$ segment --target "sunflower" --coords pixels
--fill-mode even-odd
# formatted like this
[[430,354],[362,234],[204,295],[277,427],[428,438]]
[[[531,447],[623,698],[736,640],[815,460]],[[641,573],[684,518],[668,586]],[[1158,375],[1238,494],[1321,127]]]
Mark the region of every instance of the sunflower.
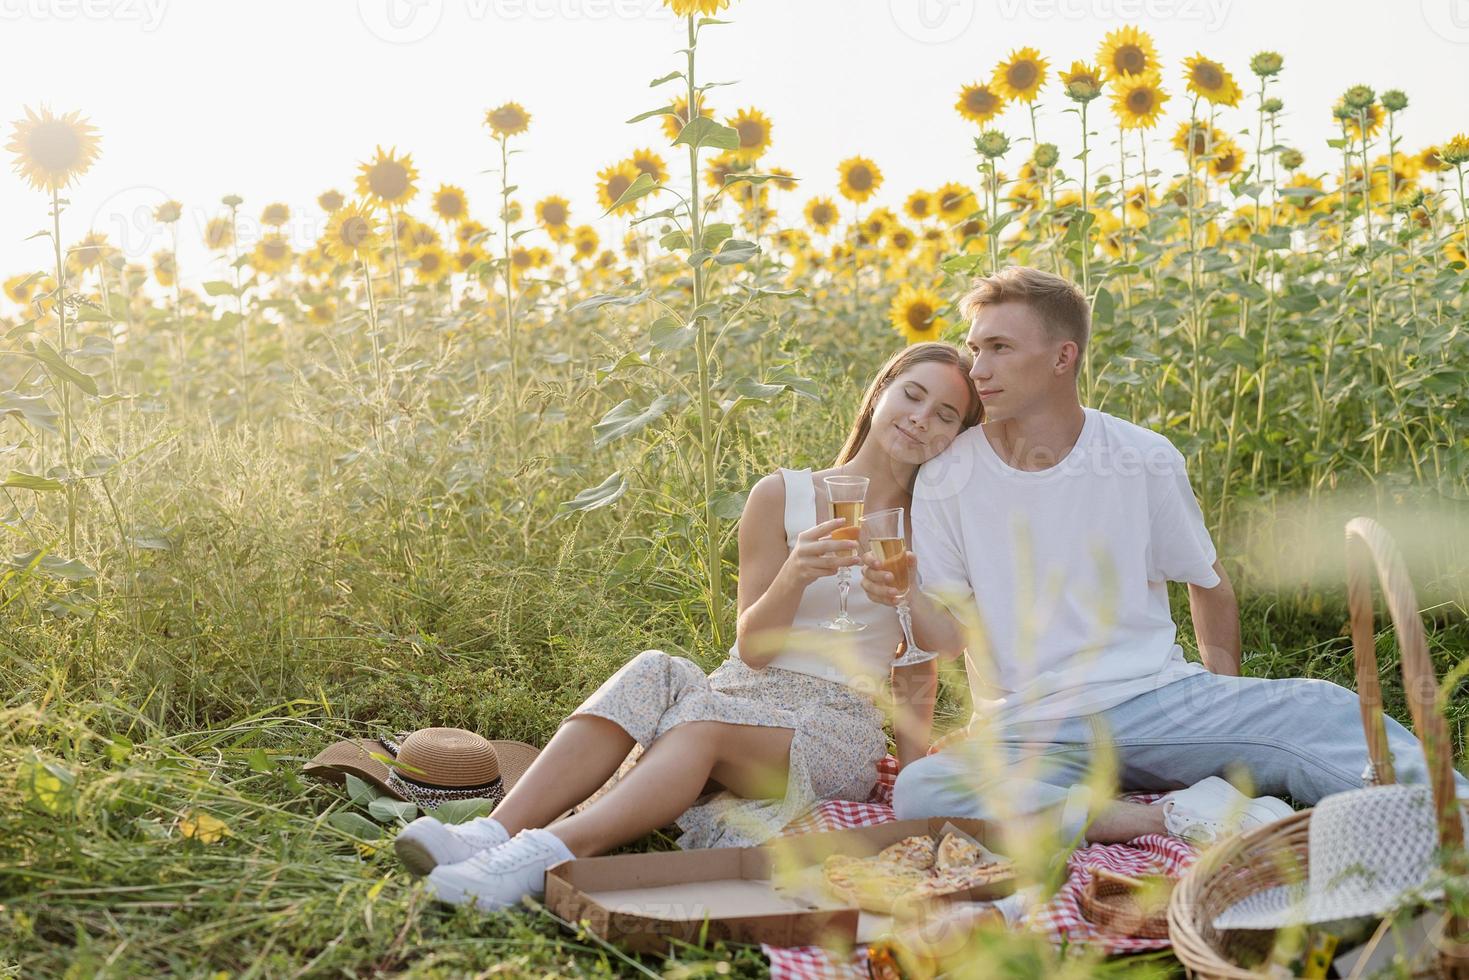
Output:
[[739,138],[739,148],[733,151],[736,158],[745,163],[753,163],[771,146],[771,121],[756,108],[741,109],[734,117],[726,120],[726,125],[735,130]]
[[1227,138],[1221,142],[1216,142],[1208,162],[1208,170],[1215,179],[1227,182],[1244,171],[1245,153],[1242,147],[1232,139]]
[[572,231],[571,238],[575,258],[582,260],[590,260],[596,256],[599,246],[599,237],[595,229],[588,225],[579,225]]
[[452,257],[437,243],[422,248],[413,259],[416,263],[415,278],[417,282],[433,285],[443,281],[454,271]]
[[918,242],[918,236],[910,229],[902,225],[896,224],[888,230],[884,251],[891,258],[904,258]]
[[931,289],[905,283],[900,288],[890,304],[889,319],[894,330],[907,339],[910,344],[937,339],[946,327],[946,322],[937,316],[944,303],[941,297]]
[[984,83],[973,83],[962,87],[954,108],[966,119],[977,124],[982,125],[1004,111],[1006,100],[989,85]]
[[411,155],[406,154],[401,158],[397,158],[395,148],[386,153],[378,146],[374,160],[360,164],[356,185],[358,195],[378,205],[391,206],[405,204],[417,194],[416,181],[418,174],[411,161]]
[[156,208],[154,212],[154,219],[160,223],[171,224],[180,220],[182,213],[182,203],[175,200],[168,200]]
[[883,178],[881,171],[870,159],[856,156],[839,163],[839,192],[849,200],[859,204],[870,198],[882,184]]
[[[1360,110],[1345,109],[1347,114],[1340,120],[1348,132],[1357,140],[1372,139],[1379,134],[1385,121],[1385,113],[1380,103],[1375,102]],[[1366,117],[1366,136],[1363,136],[1362,116]],[[1339,99],[1333,109],[1341,109],[1345,104]]]
[[746,181],[741,181],[731,186],[731,194],[742,209],[746,211],[761,210],[768,210],[769,189],[766,183],[757,184]]
[[29,302],[36,290],[36,284],[39,278],[26,275],[17,275],[5,281],[3,287],[5,295],[15,304],[23,306]]
[[58,191],[68,186],[90,168],[99,153],[97,131],[77,111],[58,117],[43,105],[38,114],[29,107],[25,107],[26,119],[14,121],[10,142],[5,147],[16,156],[14,171],[37,190]]
[[528,128],[531,116],[518,102],[508,102],[487,112],[484,120],[496,138],[504,138],[525,132]]
[[326,250],[328,255],[339,264],[349,264],[358,256],[368,257],[381,242],[378,224],[373,208],[366,201],[358,201],[345,205],[332,214],[325,232]]
[[839,217],[839,212],[837,206],[830,198],[818,197],[809,201],[804,210],[806,220],[813,230],[821,234],[827,234],[836,223]]
[[691,16],[697,13],[703,16],[711,16],[720,10],[728,7],[730,0],[664,0],[665,6],[679,17]]
[[903,201],[903,212],[917,222],[923,222],[933,217],[934,207],[933,194],[927,191],[915,191],[908,195],[908,200]]
[[1101,94],[1101,90],[1105,83],[1105,76],[1101,69],[1088,65],[1081,61],[1074,61],[1069,69],[1059,74],[1061,84],[1067,95],[1075,101],[1089,101]]
[[307,312],[307,319],[311,324],[321,326],[333,324],[335,317],[335,305],[331,300],[326,299],[310,305]]
[[432,246],[440,244],[440,237],[437,231],[425,222],[415,221],[406,234],[406,243],[409,255],[415,255],[423,249]]
[[[598,173],[597,195],[599,202],[605,211],[612,211],[618,200],[639,176],[639,169],[629,160],[622,160],[605,168]],[[636,208],[636,202],[630,202],[612,212],[618,214],[629,213]]]
[[1120,258],[1123,251],[1122,230],[1123,224],[1118,215],[1109,209],[1094,209],[1091,211],[1093,222],[1088,233],[1096,239],[1097,245],[1103,253],[1113,258]]
[[1442,149],[1436,145],[1431,145],[1421,150],[1415,157],[1418,166],[1421,171],[1438,173],[1449,169],[1442,156]]
[[795,190],[798,185],[798,180],[791,171],[780,167],[772,167],[767,171],[771,177],[770,184],[778,191],[787,192]]
[[1108,33],[1104,38],[1098,50],[1097,59],[1102,69],[1110,77],[1126,77],[1159,70],[1160,66],[1152,38],[1146,33],[1133,26],[1126,26]]
[[1163,111],[1163,105],[1171,98],[1162,90],[1157,72],[1149,71],[1120,78],[1114,86],[1113,107],[1121,129],[1151,129],[1155,127]]
[[739,172],[743,172],[746,168],[741,165],[733,153],[728,152],[709,159],[705,174],[706,183],[712,188],[716,190],[724,188],[728,177]]
[[175,257],[171,251],[162,250],[153,254],[152,258],[154,279],[161,287],[168,288],[175,285],[177,278],[177,269]]
[[279,228],[287,223],[290,219],[290,209],[285,203],[273,203],[268,205],[262,210],[261,223],[267,226]]
[[1181,123],[1171,142],[1174,148],[1187,156],[1192,155],[1195,168],[1206,166],[1208,158],[1220,144],[1227,142],[1230,138],[1226,133],[1203,122],[1197,121],[1186,121]]
[[570,233],[569,219],[570,209],[567,200],[558,196],[550,196],[538,202],[535,206],[536,220],[553,240],[559,242],[564,241]]
[[1187,90],[1207,100],[1212,104],[1232,107],[1238,105],[1242,92],[1230,73],[1220,64],[1199,53],[1184,62],[1187,81]]
[[640,172],[646,174],[656,183],[661,184],[667,181],[669,175],[663,158],[650,149],[642,149],[633,152],[630,159]]
[[277,231],[265,235],[258,241],[251,253],[250,262],[258,272],[269,274],[279,274],[288,270],[292,264],[293,252],[286,238]]
[[68,250],[67,262],[68,268],[84,271],[100,265],[105,257],[116,249],[108,243],[105,233],[89,232],[81,241]]
[[[688,101],[686,97],[675,97],[670,105],[672,112],[661,115],[664,129],[670,141],[676,140],[689,120]],[[698,95],[698,116],[702,118],[713,118],[713,110],[705,104],[702,95]]]
[[488,255],[479,245],[459,248],[453,255],[454,267],[456,271],[466,272],[477,263],[488,260]]
[[1462,164],[1469,161],[1469,136],[1464,133],[1458,133],[1447,141],[1445,145],[1439,150],[1439,155],[1445,165],[1457,168]]
[[992,78],[992,86],[1005,99],[1030,103],[1034,101],[1045,81],[1048,63],[1035,48],[1025,47],[1012,52],[1007,59],[996,66]]
[[204,230],[204,242],[209,249],[219,251],[226,249],[234,242],[233,224],[230,218],[220,216],[208,221]]
[[1466,236],[1462,228],[1446,239],[1443,248],[1443,253],[1449,262],[1463,268],[1469,268],[1469,250],[1466,250]]
[[949,222],[954,222],[965,218],[974,210],[975,204],[973,193],[966,185],[951,182],[943,185],[935,192],[935,203],[940,217]]
[[897,219],[891,210],[887,208],[877,208],[862,221],[862,228],[869,238],[875,240],[882,238]]
[[1408,202],[1419,188],[1417,182],[1421,172],[1421,166],[1416,156],[1403,154],[1380,155],[1373,161],[1370,179],[1372,201],[1380,205]]
[[477,246],[487,234],[488,230],[483,224],[472,219],[461,223],[454,229],[454,237],[459,244],[466,247]]
[[433,194],[431,207],[435,214],[450,224],[455,224],[464,220],[468,213],[466,192],[454,185],[442,184]]

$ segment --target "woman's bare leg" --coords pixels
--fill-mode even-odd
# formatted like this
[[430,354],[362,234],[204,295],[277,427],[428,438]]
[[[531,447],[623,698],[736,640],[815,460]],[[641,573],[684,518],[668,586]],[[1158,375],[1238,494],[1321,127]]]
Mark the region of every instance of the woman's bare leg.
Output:
[[1165,834],[1164,809],[1160,806],[1119,800],[1110,802],[1095,815],[1086,830],[1086,840],[1090,843],[1125,843],[1147,834]]
[[516,785],[494,809],[492,815],[512,837],[522,829],[543,827],[562,813],[586,800],[614,774],[636,742],[621,726],[603,717],[592,715],[576,715],[565,721]]
[[703,794],[708,779],[747,798],[779,798],[784,794],[788,776],[790,746],[793,735],[792,729],[693,721],[676,727],[650,745],[634,768],[606,794],[582,812],[556,823],[554,832],[578,858],[603,853],[670,824]]

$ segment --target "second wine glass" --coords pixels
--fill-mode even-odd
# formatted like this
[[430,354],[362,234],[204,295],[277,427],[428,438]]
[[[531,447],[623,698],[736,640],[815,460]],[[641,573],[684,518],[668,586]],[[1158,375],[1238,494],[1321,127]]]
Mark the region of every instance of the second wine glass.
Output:
[[[844,518],[847,524],[833,532],[831,537],[852,542],[854,551],[857,547],[866,493],[869,481],[867,477],[841,476],[832,476],[823,478],[831,504],[833,518]],[[842,566],[837,573],[839,608],[837,617],[822,625],[827,629],[844,632],[856,632],[866,628],[866,624],[851,618],[848,614],[848,598],[850,590],[850,567]]]
[[900,507],[875,512],[864,516],[861,525],[867,536],[869,549],[883,570],[893,574],[899,597],[896,609],[905,642],[904,654],[894,660],[892,666],[906,666],[933,660],[937,654],[919,649],[914,642],[911,621],[911,609],[908,600],[911,584],[910,580],[904,509]]

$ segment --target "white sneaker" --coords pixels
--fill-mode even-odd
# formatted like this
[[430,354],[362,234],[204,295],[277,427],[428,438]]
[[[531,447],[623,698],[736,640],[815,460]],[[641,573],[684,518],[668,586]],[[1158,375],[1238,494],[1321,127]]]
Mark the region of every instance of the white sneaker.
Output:
[[1211,844],[1228,837],[1290,816],[1294,811],[1284,800],[1267,796],[1250,799],[1221,777],[1211,776],[1185,789],[1170,793],[1154,803],[1163,807],[1165,828],[1170,835],[1198,844]]
[[507,842],[510,838],[504,827],[492,817],[479,817],[461,824],[446,824],[428,815],[417,818],[400,832],[394,842],[395,853],[410,873],[418,877],[427,876],[437,865],[458,863]]
[[456,905],[470,904],[481,911],[489,912],[517,905],[524,896],[541,897],[544,893],[546,870],[575,857],[559,838],[546,829],[530,829],[522,831],[505,844],[454,864],[440,864],[427,877],[428,891],[441,901]]

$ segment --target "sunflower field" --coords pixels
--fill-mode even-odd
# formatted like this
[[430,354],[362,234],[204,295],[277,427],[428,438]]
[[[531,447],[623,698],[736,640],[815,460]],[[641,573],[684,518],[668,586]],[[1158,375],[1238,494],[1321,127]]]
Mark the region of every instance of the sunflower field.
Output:
[[[483,917],[436,908],[395,864],[389,822],[298,776],[301,761],[338,736],[445,724],[543,745],[564,715],[640,649],[675,650],[713,668],[733,641],[737,519],[750,486],[777,466],[827,466],[875,369],[901,343],[964,336],[954,303],[971,276],[1021,263],[1073,277],[1091,300],[1095,330],[1082,375],[1083,402],[1165,433],[1181,450],[1241,597],[1246,674],[1354,679],[1341,580],[1341,517],[1378,514],[1408,548],[1461,761],[1469,639],[1464,506],[1469,497],[1468,134],[1413,132],[1407,92],[1353,84],[1332,104],[1291,109],[1331,116],[1337,136],[1321,146],[1296,146],[1285,110],[1289,59],[1263,50],[1241,66],[1165,53],[1137,27],[1107,32],[1083,60],[1055,61],[1026,46],[946,97],[973,127],[972,145],[943,147],[956,177],[938,187],[893,188],[874,149],[854,145],[825,172],[796,174],[779,166],[773,116],[702,72],[699,58],[739,14],[724,0],[665,0],[680,18],[663,76],[625,98],[629,126],[646,148],[597,168],[595,184],[530,201],[515,181],[558,136],[538,130],[531,93],[503,92],[464,136],[493,161],[498,190],[488,201],[421,182],[410,148],[377,146],[316,199],[326,231],[308,247],[284,234],[292,206],[222,196],[203,230],[208,269],[181,266],[184,202],[166,201],[151,214],[169,244],[142,261],[79,222],[66,197],[108,145],[84,113],[31,104],[3,133],[14,176],[34,190],[34,214],[4,216],[5,234],[31,238],[32,266],[4,271],[0,318],[0,774],[0,965],[12,976],[763,975],[758,948],[684,949],[665,961],[635,958],[541,915]],[[1118,963],[1056,954],[1020,935],[993,956],[1018,975],[1169,969],[1169,958]],[[967,719],[962,678],[945,669],[939,728]],[[1399,687],[1388,682],[1388,709],[1407,721]],[[1178,593],[1174,611],[1188,646],[1187,601]],[[1067,128],[1078,155],[1045,140]]]

